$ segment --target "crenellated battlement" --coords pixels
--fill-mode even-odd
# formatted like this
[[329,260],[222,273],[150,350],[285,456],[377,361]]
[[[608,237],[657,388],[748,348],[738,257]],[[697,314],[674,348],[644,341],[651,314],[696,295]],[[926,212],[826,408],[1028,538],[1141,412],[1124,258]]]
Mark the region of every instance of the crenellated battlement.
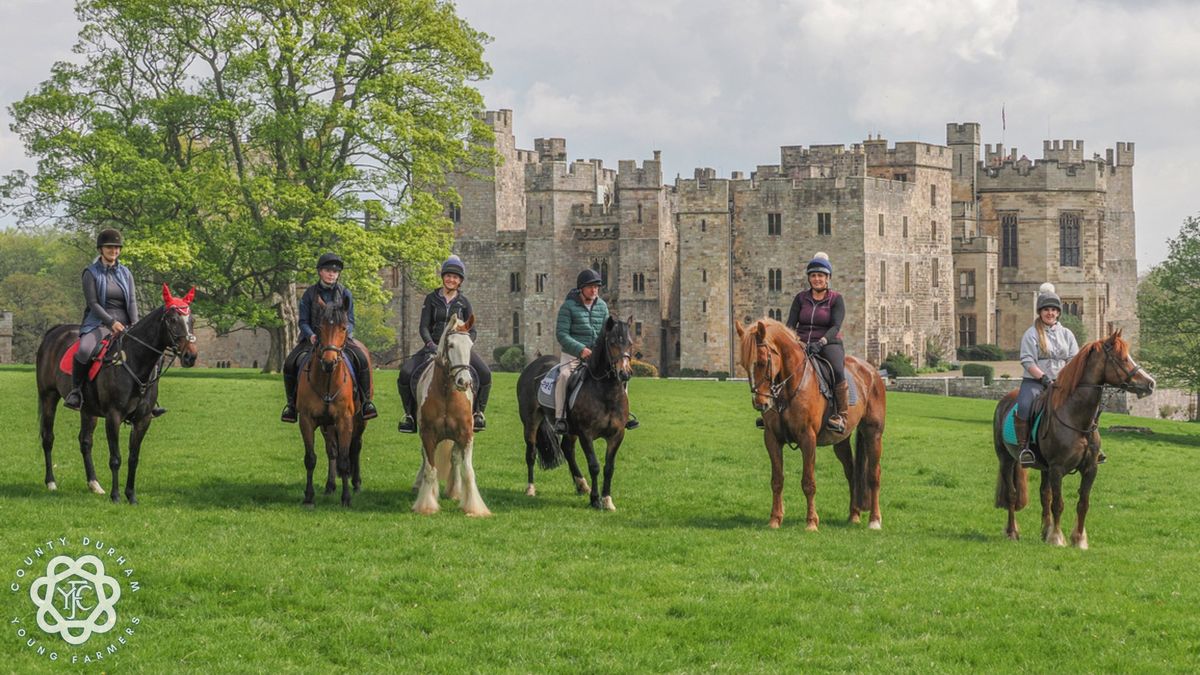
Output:
[[1107,164],[1112,167],[1122,166],[1125,167],[1130,167],[1134,166],[1134,143],[1130,142],[1116,142],[1115,155],[1113,149],[1107,149],[1106,154]]
[[594,193],[605,175],[605,170],[595,163],[580,161],[569,163],[562,161],[544,161],[539,163],[525,165],[525,178],[526,190],[531,191],[561,190],[568,191],[585,191]]
[[627,189],[640,188],[659,189],[663,186],[662,173],[661,151],[654,150],[652,160],[644,160],[639,168],[635,160],[620,160],[618,164],[616,183],[617,189]]
[[1080,140],[1043,140],[1043,159],[1049,161],[1056,161],[1066,164],[1078,164],[1084,162],[1084,141]]
[[677,210],[681,213],[727,213],[729,209],[730,187],[731,179],[718,178],[714,169],[695,169],[693,180],[677,178],[674,186],[677,199]]
[[498,132],[507,132],[511,134],[513,126],[513,111],[510,109],[501,109],[499,110],[489,110],[484,113],[484,121],[494,130]]
[[885,138],[869,139],[863,143],[868,167],[886,166],[891,167],[905,167],[920,166],[950,169],[953,163],[953,153],[945,146],[921,142],[897,142],[894,147],[889,149]]
[[1036,190],[1066,190],[1105,191],[1107,187],[1104,163],[1089,159],[1078,163],[1065,163],[1055,159],[1032,161],[1025,157],[1015,159],[1015,149],[1012,154],[997,163],[987,164],[981,163],[977,179],[979,191]]
[[518,163],[525,164],[534,164],[539,162],[540,158],[537,152],[530,150],[516,149],[515,159]]
[[981,139],[981,127],[979,123],[947,123],[947,145],[959,145],[963,144],[978,145]]
[[535,150],[538,154],[541,161],[545,162],[554,161],[559,161],[563,162],[567,161],[566,144],[565,138],[537,138],[535,141]]

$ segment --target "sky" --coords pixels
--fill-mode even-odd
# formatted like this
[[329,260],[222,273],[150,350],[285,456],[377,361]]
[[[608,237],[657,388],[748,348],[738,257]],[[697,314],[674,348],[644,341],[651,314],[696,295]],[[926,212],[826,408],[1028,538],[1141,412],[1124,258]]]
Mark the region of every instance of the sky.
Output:
[[[1167,256],[1167,243],[1188,216],[1200,214],[1200,197],[1192,183],[1200,174],[1200,135],[1193,128],[1200,114],[1200,3],[1159,0],[736,0],[612,0],[602,3],[567,0],[458,0],[459,15],[492,38],[485,51],[494,75],[479,85],[489,109],[512,108],[518,147],[532,148],[535,137],[565,137],[569,158],[598,158],[614,169],[619,159],[645,160],[661,149],[666,183],[704,166],[724,175],[778,162],[780,145],[852,144],[880,133],[887,140],[944,143],[947,122],[981,122],[983,143],[1002,143],[1036,160],[1041,157],[1043,139],[1082,139],[1086,158],[1126,141],[1135,143],[1134,193],[1139,267],[1143,272]],[[0,0],[0,103],[5,109],[47,77],[52,62],[69,57],[78,27],[68,0]],[[0,172],[33,167],[0,113]]]

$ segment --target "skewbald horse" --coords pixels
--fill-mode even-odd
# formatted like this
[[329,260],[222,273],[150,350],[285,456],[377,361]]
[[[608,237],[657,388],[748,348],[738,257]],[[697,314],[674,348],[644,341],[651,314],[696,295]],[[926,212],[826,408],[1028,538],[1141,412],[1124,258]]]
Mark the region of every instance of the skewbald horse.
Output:
[[[1078,470],[1081,476],[1077,506],[1077,521],[1071,536],[1072,544],[1081,549],[1089,548],[1085,522],[1090,502],[1090,492],[1097,474],[1100,439],[1097,428],[1104,386],[1111,386],[1143,397],[1153,393],[1156,381],[1130,357],[1128,344],[1117,330],[1107,338],[1086,344],[1062,370],[1046,394],[1049,398],[1037,432],[1037,444],[1045,462],[1041,467],[1042,538],[1044,542],[1065,547],[1061,525],[1063,476]],[[1018,390],[1014,390],[1001,399],[997,406],[993,422],[994,447],[999,463],[995,500],[995,507],[1008,510],[1008,519],[1005,532],[1009,539],[1018,540],[1020,535],[1015,513],[1028,505],[1027,469],[1021,466],[1004,442],[1002,432],[1005,417],[1016,404]]]
[[[884,383],[874,368],[855,357],[846,356],[846,375],[855,379],[859,400],[849,408],[845,432],[838,434],[824,427],[826,400],[820,392],[816,367],[808,358],[796,335],[782,323],[765,317],[747,329],[735,324],[740,343],[741,364],[747,373],[755,409],[763,413],[765,445],[771,462],[773,502],[769,526],[776,529],[781,525],[784,513],[782,494],[784,480],[782,447],[789,443],[798,445],[802,452],[803,470],[802,486],[807,500],[807,531],[817,531],[819,520],[815,507],[815,450],[818,445],[833,445],[837,457],[841,461],[850,490],[849,521],[858,524],[861,511],[870,511],[870,529],[882,529],[879,499],[882,445],[886,403]],[[856,429],[855,452],[851,451],[850,434]]]
[[439,476],[447,482],[447,496],[460,501],[462,509],[468,516],[483,517],[491,515],[478,490],[473,464],[474,421],[472,412],[474,395],[470,360],[473,341],[469,333],[476,320],[472,314],[465,322],[452,315],[439,342],[433,364],[422,374],[417,387],[418,409],[418,427],[423,449],[421,467],[416,480],[418,496],[413,506],[413,512],[429,515],[439,511],[438,494]]

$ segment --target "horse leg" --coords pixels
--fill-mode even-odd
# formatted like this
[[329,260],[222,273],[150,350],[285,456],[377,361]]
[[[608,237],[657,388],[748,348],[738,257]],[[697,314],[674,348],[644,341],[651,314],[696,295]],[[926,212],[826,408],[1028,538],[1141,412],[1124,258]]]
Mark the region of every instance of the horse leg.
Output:
[[1083,550],[1088,550],[1088,540],[1085,525],[1086,516],[1090,506],[1090,492],[1097,473],[1097,465],[1092,464],[1087,468],[1080,470],[1081,480],[1079,490],[1079,498],[1077,504],[1077,521],[1071,536],[1072,545]]
[[432,432],[427,429],[428,425],[421,425],[419,429],[423,450],[422,454],[423,462],[422,470],[420,475],[421,483],[418,489],[418,495],[413,507],[413,511],[421,514],[430,515],[438,512],[440,508],[438,501],[438,486],[437,469],[434,464],[436,451],[437,440]]
[[1018,483],[1020,479],[1017,462],[1011,456],[1005,448],[999,447],[996,452],[999,460],[998,481],[997,491],[1004,494],[998,494],[998,501],[997,506],[1003,506],[1007,508],[1008,519],[1005,530],[1005,534],[1010,540],[1017,541],[1020,537],[1019,527],[1016,517],[1016,513],[1019,507]]
[[534,423],[530,424],[525,424],[525,431],[524,436],[526,447],[525,459],[527,466],[527,483],[526,496],[532,497],[536,496],[536,490],[534,480],[534,466],[536,458],[536,441],[540,423],[535,415]]
[[98,418],[81,412],[79,440],[81,454],[85,470],[88,487],[93,494],[105,494],[106,492],[99,482],[95,469],[92,455],[95,428],[98,422]]
[[465,497],[460,504],[467,516],[478,517],[486,517],[491,515],[478,490],[475,473],[473,467],[473,437],[460,449],[456,443],[455,454],[461,456],[460,467],[462,478],[462,486]]
[[861,440],[867,453],[865,469],[866,473],[866,490],[869,494],[869,501],[870,517],[868,525],[869,529],[878,530],[882,529],[882,519],[879,499],[881,486],[882,435],[883,431],[881,425],[874,425],[865,429],[860,429],[856,434],[866,434],[866,438]]
[[334,436],[336,444],[336,459],[338,474],[342,482],[342,495],[341,500],[343,508],[351,506],[352,498],[351,482],[352,474],[352,462],[350,454],[350,448],[353,437],[353,417],[347,414],[342,416],[336,424]]
[[354,430],[350,448],[350,454],[352,474],[352,486],[355,493],[359,493],[362,484],[360,466],[360,459],[362,444],[362,435],[365,425],[356,424]]
[[324,494],[328,495],[336,492],[336,468],[337,464],[336,449],[336,442],[333,435],[333,429],[329,426],[320,426],[322,436],[324,440],[327,459],[327,478],[324,490]]
[[1061,514],[1063,510],[1063,502],[1061,493],[1062,473],[1052,467],[1049,471],[1043,471],[1042,499],[1043,505],[1043,540],[1047,543],[1057,546],[1065,546],[1065,539],[1061,530]]
[[134,423],[130,436],[130,444],[125,496],[128,503],[135,506],[138,502],[135,490],[136,476],[140,455],[140,448],[152,420],[152,416],[146,416]]
[[[834,445],[835,454],[841,463],[849,486],[849,494],[850,500],[848,522],[857,525],[860,521],[860,512],[858,506],[858,495],[856,495],[857,483],[855,479],[855,470],[850,438],[848,437]],[[856,433],[862,433],[861,429]]]
[[[585,455],[588,465],[591,482],[593,486],[597,485],[600,469],[600,465],[594,450],[594,441],[585,435],[578,436],[578,438]],[[592,489],[590,497],[590,504],[593,508],[602,509],[603,507],[600,494],[596,491]]]
[[624,427],[618,427],[618,432],[606,441],[606,454],[604,470],[604,482],[601,492],[603,509],[610,511],[616,511],[611,495],[611,482],[615,467],[615,458],[624,436]]
[[120,489],[119,472],[122,461],[119,445],[119,438],[121,419],[118,413],[113,412],[105,416],[106,435],[109,447],[109,466],[112,476],[112,484],[110,496],[113,503],[119,503],[120,497]]
[[764,441],[771,465],[772,508],[768,526],[774,530],[781,526],[784,515],[784,506],[782,495],[784,484],[784,477],[782,445],[771,431],[767,430],[764,434]]
[[53,491],[57,489],[56,481],[53,470],[52,450],[55,438],[54,433],[54,425],[59,397],[57,391],[53,390],[42,395],[39,402],[39,413],[40,433],[45,465],[45,484],[48,490]]
[[808,431],[800,442],[803,461],[802,486],[807,502],[806,531],[818,531],[819,519],[815,507],[815,470],[816,440],[814,432]]
[[305,448],[304,464],[307,476],[303,505],[308,508],[314,508],[314,493],[313,476],[317,461],[314,445],[314,425],[312,419],[306,414],[301,414],[299,421],[300,430]]
[[[592,491],[587,480],[583,475],[576,460],[575,451],[576,436],[567,435],[563,437],[562,444],[563,453],[568,465],[576,489],[576,493],[580,495],[590,495]],[[595,479],[593,475],[593,484]]]

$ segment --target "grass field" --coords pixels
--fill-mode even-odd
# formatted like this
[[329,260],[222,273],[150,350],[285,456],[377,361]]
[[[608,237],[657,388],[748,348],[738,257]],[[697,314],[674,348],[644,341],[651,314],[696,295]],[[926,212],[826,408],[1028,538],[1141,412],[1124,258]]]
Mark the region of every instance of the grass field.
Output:
[[[528,498],[513,375],[497,374],[488,430],[476,436],[476,470],[492,519],[468,519],[447,500],[432,518],[410,513],[419,441],[394,432],[400,406],[390,371],[377,384],[381,417],[368,428],[363,457],[364,488],[349,511],[319,492],[316,510],[301,509],[304,473],[298,429],[276,421],[283,398],[278,378],[226,371],[173,372],[161,386],[169,415],[153,423],[142,453],[136,508],[86,492],[73,414],[58,417],[57,493],[43,488],[32,370],[0,369],[2,465],[0,484],[0,573],[4,574],[0,671],[56,671],[70,666],[37,654],[16,631],[33,620],[27,590],[8,591],[23,558],[46,540],[101,540],[127,558],[141,589],[121,599],[122,622],[137,614],[135,634],[96,668],[121,672],[399,671],[404,672],[679,672],[945,671],[1182,672],[1200,670],[1200,584],[1196,583],[1200,526],[1194,512],[1200,433],[1198,425],[1104,416],[1102,426],[1132,422],[1154,428],[1154,436],[1104,435],[1108,462],[1096,482],[1088,523],[1091,551],[1053,548],[1039,542],[1037,504],[1020,514],[1025,540],[1003,539],[1004,512],[992,508],[996,463],[990,440],[992,402],[890,394],[883,455],[882,532],[846,525],[847,487],[831,448],[818,450],[819,533],[804,532],[799,453],[787,452],[784,527],[769,531],[769,467],[744,383],[634,380],[630,394],[644,427],[627,435],[614,476],[615,513],[594,512],[574,493],[565,467],[538,475],[539,497]],[[1067,478],[1065,531],[1074,523],[1075,476]],[[107,446],[97,433],[97,469],[108,488]]]

